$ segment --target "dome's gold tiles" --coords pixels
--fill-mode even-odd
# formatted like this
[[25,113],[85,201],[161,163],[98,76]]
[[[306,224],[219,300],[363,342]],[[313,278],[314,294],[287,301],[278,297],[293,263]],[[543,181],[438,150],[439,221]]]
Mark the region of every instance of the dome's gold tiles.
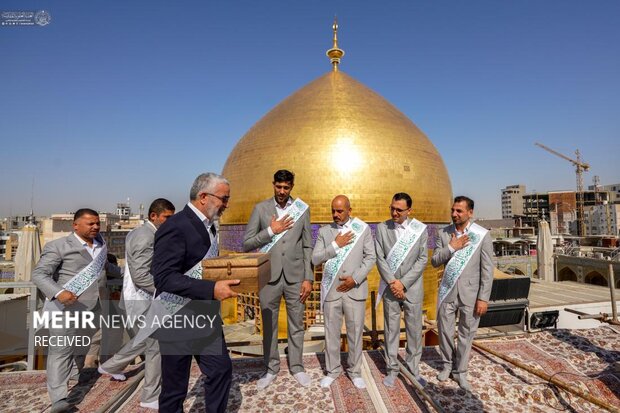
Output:
[[335,195],[342,193],[351,197],[355,215],[369,222],[378,222],[386,219],[388,206],[393,193],[404,191],[413,195],[415,216],[426,222],[448,222],[451,199],[451,186],[445,165],[433,144],[405,115],[376,93],[342,72],[329,72],[288,97],[254,125],[235,147],[225,165],[223,173],[231,182],[233,199],[222,223],[246,223],[253,205],[273,193],[270,184],[274,171],[284,168],[292,170],[296,175],[296,183],[293,195],[303,198],[311,207],[313,222],[331,222],[329,204]]
[[[227,160],[222,173],[231,183],[231,202],[221,221],[224,226],[247,223],[254,205],[273,194],[271,183],[275,170],[287,168],[296,174],[293,196],[300,197],[310,205],[312,223],[327,223],[332,221],[330,205],[334,195],[345,194],[351,199],[353,214],[371,224],[389,219],[389,206],[393,193],[407,191],[413,198],[413,216],[427,223],[448,223],[452,198],[451,183],[442,158],[430,140],[400,111],[376,93],[340,71],[327,73],[299,90],[281,102],[254,125],[239,141]],[[425,290],[424,307],[434,319],[438,271],[429,267],[425,272]],[[369,277],[370,288],[374,290],[378,287],[378,273],[374,268]]]

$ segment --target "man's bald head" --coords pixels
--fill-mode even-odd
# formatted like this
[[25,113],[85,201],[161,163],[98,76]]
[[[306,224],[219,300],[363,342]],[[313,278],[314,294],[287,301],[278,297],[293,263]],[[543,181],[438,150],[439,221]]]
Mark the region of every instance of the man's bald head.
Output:
[[333,221],[339,225],[343,225],[349,220],[351,211],[350,201],[348,197],[344,195],[337,195],[333,200],[331,205]]

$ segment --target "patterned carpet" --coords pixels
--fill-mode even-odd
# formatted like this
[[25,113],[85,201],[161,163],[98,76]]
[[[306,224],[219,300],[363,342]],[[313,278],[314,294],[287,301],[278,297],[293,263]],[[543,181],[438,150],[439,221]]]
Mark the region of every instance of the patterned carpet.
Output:
[[[386,364],[381,352],[377,351],[364,352],[364,355],[381,399],[387,411],[392,412],[409,412],[414,413],[426,411],[424,404],[417,395],[413,385],[401,375],[393,388],[389,388],[382,384],[385,377]],[[404,354],[403,351],[401,358]]]
[[620,335],[614,333],[609,327],[590,330],[561,330],[551,333],[532,335],[527,339],[514,337],[482,342],[491,349],[511,357],[530,367],[550,375],[566,384],[579,388],[590,395],[611,405],[620,407],[620,377],[612,371],[611,365],[615,362],[620,360]]
[[[47,392],[45,372],[38,371],[35,372],[0,373],[0,412],[5,413],[40,412],[47,412],[51,406]],[[69,386],[69,395],[68,400],[82,412],[93,412],[100,408],[110,399],[110,395],[117,394],[131,384],[140,368],[133,368],[126,373],[128,380],[124,382],[113,381],[107,378],[103,378],[95,369],[84,369],[79,382],[70,381]]]
[[[264,391],[259,392],[255,384],[263,370],[261,359],[233,359],[234,372],[228,412],[373,412],[384,409],[390,412],[423,412],[428,411],[411,384],[401,377],[393,390],[382,385],[386,365],[379,351],[364,352],[367,377],[373,378],[367,390],[357,390],[344,374],[328,389],[319,388],[319,381],[323,377],[324,359],[322,354],[304,356],[304,364],[313,381],[309,388],[302,388],[290,374],[283,357],[280,374],[274,383]],[[420,370],[422,376],[428,380],[426,391],[448,412],[604,412],[605,410],[574,395],[550,385],[540,378],[487,353],[472,351],[469,373],[472,392],[464,392],[451,380],[440,384],[435,377],[440,367],[440,357],[436,348],[429,347],[424,349]],[[620,359],[620,335],[608,327],[586,330],[561,330],[481,341],[487,346],[544,371],[583,389],[593,396],[620,407],[620,376],[612,370],[612,364]],[[44,372],[0,373],[0,412],[46,412],[49,407]],[[71,388],[71,399],[76,402],[80,412],[94,412],[130,384],[111,381],[98,375],[94,370],[86,370],[81,383]],[[185,406],[185,412],[203,412],[202,386],[199,368],[194,364]],[[140,389],[138,389],[122,408],[122,412],[149,413],[153,411],[139,408]]]
[[[462,391],[452,380],[440,384],[435,377],[441,366],[439,354],[435,348],[425,348],[420,373],[430,382],[426,389],[447,412],[556,412],[560,411],[575,412],[602,412],[607,411],[572,394],[550,385],[544,380],[494,356],[473,350],[469,365],[469,376],[472,392]],[[542,369],[548,374],[567,371],[572,374],[557,376],[588,391],[592,395],[613,405],[620,406],[620,376],[612,372],[611,364],[620,360],[620,335],[608,327],[586,330],[565,330],[549,331],[523,336],[481,341],[486,345],[507,355],[527,362],[530,366]]]
[[[233,359],[233,383],[229,397],[228,412],[250,412],[254,413],[283,412],[299,413],[308,412],[375,412],[372,401],[367,391],[355,388],[349,379],[343,375],[328,389],[323,389],[318,385],[324,374],[324,358],[322,354],[304,356],[304,365],[312,380],[312,384],[307,388],[301,387],[289,372],[285,358],[282,358],[280,373],[273,384],[263,391],[259,391],[256,386],[256,382],[262,375],[264,369],[262,359]],[[197,365],[193,362],[190,380],[188,396],[184,404],[184,410],[188,412],[199,412],[204,411],[203,390],[201,374]],[[135,412],[148,413],[149,410],[139,408],[140,395],[138,391],[132,398],[120,411],[124,413]],[[346,359],[346,353],[343,357],[343,363]]]

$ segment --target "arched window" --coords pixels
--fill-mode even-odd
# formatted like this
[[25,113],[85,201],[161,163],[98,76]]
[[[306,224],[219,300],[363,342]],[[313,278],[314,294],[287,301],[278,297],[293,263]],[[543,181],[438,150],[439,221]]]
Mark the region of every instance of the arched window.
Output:
[[573,281],[577,282],[578,281],[577,276],[574,271],[573,271],[568,267],[564,267],[558,274],[558,280],[561,281]]
[[608,286],[608,283],[606,278],[602,276],[599,272],[595,271],[592,271],[586,275],[585,279],[585,283],[590,284],[602,286]]

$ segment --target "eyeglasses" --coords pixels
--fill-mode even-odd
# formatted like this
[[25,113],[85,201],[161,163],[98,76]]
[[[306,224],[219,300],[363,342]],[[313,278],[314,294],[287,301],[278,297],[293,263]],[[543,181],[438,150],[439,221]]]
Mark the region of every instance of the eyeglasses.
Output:
[[230,198],[229,196],[223,196],[223,197],[210,193],[206,193],[205,191],[205,194],[212,196],[218,199],[225,204],[229,202]]
[[389,207],[391,212],[395,212],[400,215],[401,214],[409,210],[410,210],[410,208],[402,209],[396,208],[391,206]]

